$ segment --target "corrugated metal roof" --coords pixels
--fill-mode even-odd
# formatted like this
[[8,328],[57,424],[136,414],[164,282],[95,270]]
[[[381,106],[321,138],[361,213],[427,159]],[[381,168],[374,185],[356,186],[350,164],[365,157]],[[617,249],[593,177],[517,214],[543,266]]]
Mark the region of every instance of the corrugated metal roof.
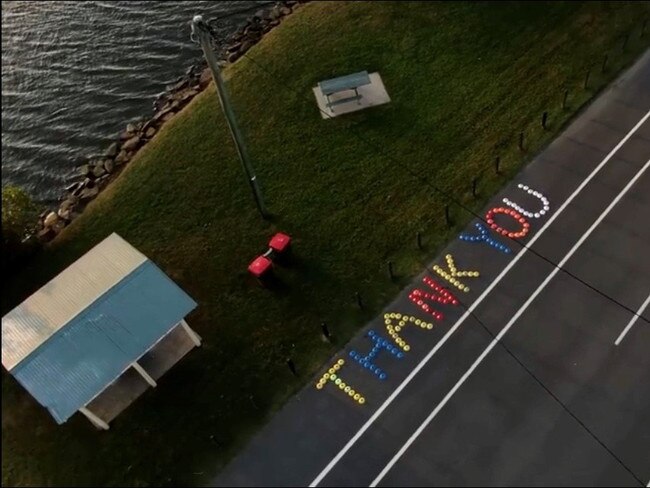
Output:
[[84,406],[117,378],[134,361],[140,357],[192,310],[197,304],[158,268],[148,260],[52,336],[10,372],[41,404],[47,408],[58,423],[63,423],[80,408]]
[[2,318],[2,363],[9,371],[13,368],[55,333],[130,273],[147,260],[145,256],[118,235],[113,233],[18,306]]

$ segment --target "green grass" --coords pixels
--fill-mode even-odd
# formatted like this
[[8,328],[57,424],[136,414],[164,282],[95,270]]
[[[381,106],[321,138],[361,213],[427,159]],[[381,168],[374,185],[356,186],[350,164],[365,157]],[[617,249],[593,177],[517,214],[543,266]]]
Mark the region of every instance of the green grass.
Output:
[[[4,372],[2,384],[3,485],[108,485],[195,484],[205,482],[296,390],[405,284],[471,216],[452,206],[457,228],[446,229],[443,210],[445,202],[415,176],[422,175],[476,210],[533,154],[550,141],[573,114],[649,44],[650,33],[640,39],[640,25],[649,12],[648,3],[352,3],[330,2],[305,5],[251,50],[249,54],[227,70],[228,81],[274,221],[259,219],[212,87],[199,96],[143,149],[116,182],[3,292],[5,312],[114,230],[151,258],[196,299],[200,306],[188,319],[205,341],[112,424],[110,432],[97,432],[79,415],[60,427]],[[310,89],[319,80],[361,70],[380,71],[392,103],[333,120],[321,120]],[[277,229],[295,236],[296,266],[279,271],[286,286],[275,293],[253,285],[246,275],[246,266]],[[321,342],[319,325],[324,319],[338,339],[334,346]],[[386,260],[393,260],[399,279],[396,284],[387,280]],[[481,172],[479,201],[471,198],[471,179]],[[295,381],[284,364],[292,356],[302,376]],[[505,174],[498,178],[490,168],[499,153]],[[526,132],[527,153],[517,150],[517,135]],[[360,291],[368,309],[357,310],[353,292]],[[589,90],[581,89],[587,67],[593,65]],[[426,252],[416,251],[415,233],[422,232]],[[540,116],[548,110],[550,130],[541,130]],[[569,109],[559,109],[565,88],[569,90]],[[609,53],[609,71],[599,72],[604,53]],[[631,33],[625,52],[621,47],[625,33]]]

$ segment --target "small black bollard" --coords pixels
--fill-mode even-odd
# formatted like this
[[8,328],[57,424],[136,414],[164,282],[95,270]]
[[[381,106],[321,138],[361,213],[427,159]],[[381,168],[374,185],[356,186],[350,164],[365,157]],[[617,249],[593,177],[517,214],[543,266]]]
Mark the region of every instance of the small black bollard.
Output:
[[645,19],[642,24],[640,33],[640,37],[643,38],[645,34],[646,27],[647,25],[648,19]]
[[330,341],[331,335],[326,323],[322,321],[321,326],[322,334],[326,340]]
[[250,401],[253,406],[256,410],[259,410],[259,408],[254,399],[254,396],[252,395],[250,395],[249,398]]
[[587,89],[590,75],[591,68],[589,68],[586,73],[586,76],[585,76],[583,88],[586,90]]
[[363,309],[363,304],[361,296],[359,293],[360,292],[355,292],[355,295],[357,303],[360,309]]
[[445,208],[445,216],[446,222],[448,227],[452,227],[453,223],[450,216],[450,209],[449,205],[446,205]]
[[628,33],[623,36],[622,51],[625,51],[630,36],[629,33]]
[[547,120],[548,114],[545,110],[542,115],[542,125],[543,129],[547,130]]
[[392,280],[394,280],[395,276],[394,275],[393,265],[392,261],[388,261],[387,265],[389,278]]
[[568,90],[565,90],[562,103],[562,109],[565,110],[567,106]]
[[416,245],[419,250],[422,250],[422,245],[421,234],[422,233],[418,232],[416,234]]
[[500,157],[498,156],[496,156],[495,161],[495,171],[497,175],[499,175],[501,174],[500,169]]
[[524,133],[522,130],[519,135],[519,141],[518,146],[521,151],[525,150],[524,149]]
[[288,366],[292,374],[297,377],[297,372],[295,364],[291,358],[288,358],[286,362],[287,362],[287,366]]
[[608,56],[609,55],[605,54],[603,60],[603,62],[601,68],[601,73],[604,73],[606,70],[608,58]]
[[474,178],[472,181],[472,194],[474,198],[476,198],[478,197],[477,190],[478,178]]

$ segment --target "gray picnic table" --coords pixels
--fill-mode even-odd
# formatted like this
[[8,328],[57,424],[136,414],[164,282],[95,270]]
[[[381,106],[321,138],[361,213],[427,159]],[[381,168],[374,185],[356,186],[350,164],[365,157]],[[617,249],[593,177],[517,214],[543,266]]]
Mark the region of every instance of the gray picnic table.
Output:
[[[351,101],[358,100],[362,98],[358,92],[358,88],[371,83],[369,75],[367,71],[360,72],[319,82],[318,85],[321,91],[326,98],[326,106],[334,111],[333,106]],[[354,91],[354,96],[351,96],[331,101],[330,96],[344,91]]]

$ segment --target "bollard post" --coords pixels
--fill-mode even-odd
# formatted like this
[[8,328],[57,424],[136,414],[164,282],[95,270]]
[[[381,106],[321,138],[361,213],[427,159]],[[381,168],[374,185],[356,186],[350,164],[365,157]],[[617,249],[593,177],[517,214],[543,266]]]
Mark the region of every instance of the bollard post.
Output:
[[521,151],[525,150],[524,149],[524,133],[522,130],[519,135],[519,141],[518,146]]
[[586,71],[586,76],[585,76],[583,88],[586,90],[587,89],[590,75],[591,68],[588,68],[587,73]]
[[500,169],[500,156],[496,156],[495,161],[495,171],[497,175],[499,175],[501,174]]
[[249,398],[250,401],[253,406],[256,410],[259,410],[259,408],[254,399],[254,396],[252,395],[250,395]]
[[603,73],[606,71],[606,67],[608,59],[608,55],[606,54],[605,53],[603,60],[603,62],[601,68],[601,73]]
[[297,372],[295,364],[291,358],[288,358],[286,362],[288,367],[293,375],[297,377]]
[[392,261],[388,261],[387,263],[388,273],[390,280],[393,281],[395,277],[394,274],[393,265]]
[[565,110],[567,106],[568,90],[565,90],[564,93],[562,104],[562,109]]
[[545,131],[547,128],[547,120],[548,114],[545,110],[542,115],[542,126]]
[[478,198],[477,191],[478,178],[474,178],[472,181],[472,194],[474,198]]
[[423,250],[422,249],[421,232],[416,232],[416,245],[419,250]]
[[359,293],[360,292],[355,292],[355,295],[357,303],[360,309],[363,309],[363,304],[361,296]]
[[648,19],[645,19],[642,24],[641,30],[640,33],[640,37],[643,38],[645,34],[646,27],[647,25]]
[[330,341],[331,335],[326,323],[325,322],[321,322],[321,327],[322,333],[325,339],[329,341]]
[[623,36],[622,52],[623,51],[625,51],[630,36],[629,33],[628,33]]
[[446,205],[445,208],[445,216],[446,222],[448,227],[452,227],[453,223],[450,216],[450,209],[449,205]]

